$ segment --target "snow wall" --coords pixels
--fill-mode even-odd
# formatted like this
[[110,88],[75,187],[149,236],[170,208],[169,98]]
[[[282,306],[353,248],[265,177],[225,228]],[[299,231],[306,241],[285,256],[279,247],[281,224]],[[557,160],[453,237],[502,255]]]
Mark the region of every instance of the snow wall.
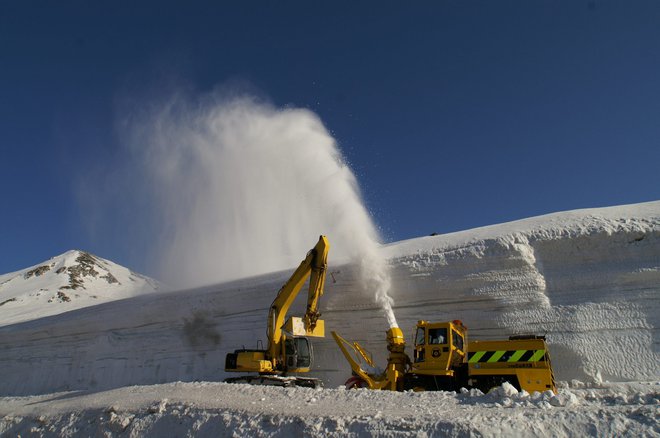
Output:
[[[395,243],[382,248],[392,268],[394,312],[409,342],[418,319],[437,321],[460,319],[468,326],[470,339],[493,339],[517,333],[546,334],[556,376],[560,380],[658,380],[660,357],[658,334],[660,286],[660,201],[636,205],[561,213],[462,232]],[[149,295],[108,303],[20,324],[0,327],[0,395],[25,395],[67,390],[99,390],[130,385],[199,380],[219,381],[228,375],[223,371],[225,354],[239,347],[256,348],[255,339],[265,340],[265,320],[271,301],[291,272],[282,272],[199,289]],[[322,309],[327,328],[365,345],[379,363],[384,364],[386,319],[371,295],[360,289],[356,266],[333,264],[331,248],[329,272]],[[328,386],[338,386],[351,374],[348,366],[329,334],[325,339],[314,339],[315,366],[312,374],[322,378]],[[300,312],[304,306],[302,293],[296,304]]]

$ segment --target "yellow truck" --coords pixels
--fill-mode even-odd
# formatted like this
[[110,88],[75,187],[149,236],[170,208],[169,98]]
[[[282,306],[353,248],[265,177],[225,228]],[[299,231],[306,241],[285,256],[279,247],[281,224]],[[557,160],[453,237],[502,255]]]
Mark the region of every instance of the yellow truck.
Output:
[[346,383],[347,387],[367,387],[372,389],[405,390],[458,390],[462,388],[477,388],[485,392],[507,381],[518,389],[530,392],[551,390],[556,393],[556,386],[545,338],[541,336],[514,336],[506,340],[472,341],[468,342],[467,329],[458,319],[450,322],[437,322],[417,321],[412,360],[405,352],[406,344],[401,329],[397,327],[390,328],[387,332],[388,363],[384,370],[377,368],[370,354],[356,342],[351,343],[332,331],[333,336],[351,366],[353,375]]

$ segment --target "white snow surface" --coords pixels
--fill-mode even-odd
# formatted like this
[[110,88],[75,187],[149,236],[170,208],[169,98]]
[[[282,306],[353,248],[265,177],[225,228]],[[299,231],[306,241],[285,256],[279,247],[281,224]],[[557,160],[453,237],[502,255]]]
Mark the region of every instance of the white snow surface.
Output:
[[[61,434],[103,435],[108,427],[127,436],[148,435],[182,427],[177,435],[198,434],[272,436],[289,434],[324,435],[463,436],[473,434],[519,436],[637,435],[658,436],[658,383],[640,384],[660,380],[658,328],[660,287],[660,201],[633,205],[565,212],[440,236],[431,236],[394,243],[381,248],[391,267],[393,310],[409,342],[417,319],[440,321],[460,319],[468,326],[470,339],[492,339],[520,333],[546,334],[556,378],[564,382],[559,396],[514,394],[504,386],[497,395],[388,393],[382,392],[239,387],[215,382],[225,379],[224,356],[238,347],[256,348],[256,339],[264,340],[268,307],[291,270],[190,290],[144,295],[0,327],[0,397],[1,427],[10,434],[33,430],[38,437],[54,430]],[[328,282],[321,306],[327,328],[368,347],[378,364],[384,365],[387,322],[371,291],[362,290],[356,264],[333,264],[331,248]],[[332,338],[314,339],[315,366],[311,374],[324,380],[327,388],[336,388],[351,375],[349,367]],[[315,411],[305,403],[313,399],[332,405]],[[292,313],[301,313],[305,306],[301,298]],[[123,411],[122,403],[136,400]]]
[[36,319],[106,302],[157,291],[161,286],[157,281],[140,274],[135,273],[120,265],[80,250],[71,250],[47,261],[16,272],[0,275],[0,326]]
[[362,390],[262,387],[211,382],[175,383],[147,386],[136,386],[94,393],[80,392],[61,393],[42,396],[4,398],[0,404],[0,436],[66,437],[81,436],[159,437],[164,436],[214,437],[235,436],[265,437],[318,436],[457,437],[480,436],[508,437],[633,436],[659,436],[660,383],[588,385],[575,381],[559,390],[558,394],[519,392],[507,383],[485,395],[479,391],[402,393]]

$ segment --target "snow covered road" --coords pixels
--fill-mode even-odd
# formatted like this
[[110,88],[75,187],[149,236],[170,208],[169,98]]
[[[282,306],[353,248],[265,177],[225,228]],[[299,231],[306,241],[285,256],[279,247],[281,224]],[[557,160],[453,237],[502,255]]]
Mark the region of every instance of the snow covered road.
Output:
[[560,388],[559,395],[518,393],[507,384],[486,395],[476,391],[459,394],[445,392],[397,393],[365,390],[285,388],[202,382],[130,387],[95,393],[77,392],[0,399],[0,436],[66,437],[71,436],[253,436],[259,437],[322,436],[447,436],[451,437],[478,436],[528,437],[533,436],[660,436],[660,383],[585,385],[576,381],[569,387]]

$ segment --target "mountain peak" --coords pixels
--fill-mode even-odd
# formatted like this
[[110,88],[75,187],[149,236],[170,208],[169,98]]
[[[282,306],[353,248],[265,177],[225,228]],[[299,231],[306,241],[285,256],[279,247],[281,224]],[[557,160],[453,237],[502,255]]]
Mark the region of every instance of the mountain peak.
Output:
[[115,263],[82,250],[70,250],[45,262],[22,270],[0,276],[0,321],[6,324],[63,312],[100,303],[156,291],[162,287],[157,281],[132,271]]

